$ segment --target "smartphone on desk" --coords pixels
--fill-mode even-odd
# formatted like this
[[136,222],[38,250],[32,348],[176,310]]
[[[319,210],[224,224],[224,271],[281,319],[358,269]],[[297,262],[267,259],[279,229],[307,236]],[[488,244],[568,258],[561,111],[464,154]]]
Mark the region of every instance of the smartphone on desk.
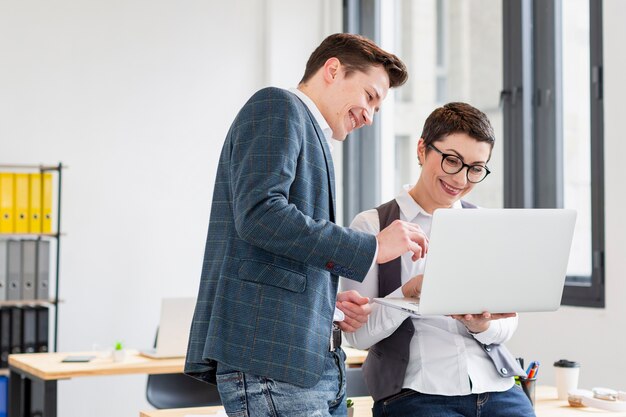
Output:
[[89,362],[96,357],[93,355],[72,355],[66,357],[61,361],[64,363],[82,363]]

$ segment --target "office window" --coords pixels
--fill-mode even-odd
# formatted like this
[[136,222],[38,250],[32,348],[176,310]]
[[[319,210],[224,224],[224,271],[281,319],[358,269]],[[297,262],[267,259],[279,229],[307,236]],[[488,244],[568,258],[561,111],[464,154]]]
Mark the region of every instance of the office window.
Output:
[[505,207],[567,208],[576,209],[578,214],[562,303],[568,305],[604,307],[604,216],[602,70],[602,38],[601,1],[589,0],[555,1],[505,2],[505,43],[513,52],[507,54],[505,61],[505,79],[503,93],[508,147],[505,151],[505,185]]
[[[380,124],[367,139],[350,145],[355,148],[344,154],[344,172],[350,173],[356,160],[365,173],[354,174],[344,182],[345,190],[354,192],[354,198],[348,197],[346,214],[350,215],[395,197],[400,184],[412,184],[420,173],[414,150],[425,119],[434,108],[451,101],[465,101],[484,111],[493,124],[497,140],[489,166],[493,173],[471,193],[468,199],[483,207],[574,208],[579,213],[562,303],[567,305],[604,307],[604,222],[602,0],[419,0],[343,0],[348,17],[364,25],[383,47],[396,52],[408,65],[410,81],[390,97],[382,108]],[[374,178],[364,179],[366,173],[374,173]]]
[[563,299],[564,304],[585,306],[604,307],[604,198],[602,68],[602,2],[597,0],[568,0],[561,3],[560,16],[562,20],[563,116],[563,206],[576,209],[578,213],[577,223],[568,270],[567,284]]
[[[384,125],[382,130],[383,142],[389,138],[395,138],[395,154],[388,153],[396,168],[393,181],[383,181],[381,193],[383,202],[393,198],[400,190],[399,185],[415,183],[419,174],[416,152],[417,143],[426,117],[436,108],[450,101],[463,101],[472,104],[487,114],[495,129],[497,140],[489,166],[492,172],[488,179],[475,189],[467,199],[483,207],[503,207],[502,180],[502,114],[499,104],[502,74],[502,4],[500,0],[444,0],[418,1],[396,0],[392,2],[382,2],[382,7],[395,7],[393,21],[381,21],[382,45],[394,51],[406,62],[410,74],[409,82],[395,92],[395,101],[392,106],[383,105],[381,113],[391,112],[392,122]],[[384,38],[386,24],[394,26],[393,39]]]
[[563,3],[561,12],[562,28],[563,108],[563,164],[564,174],[563,195],[564,207],[576,209],[578,213],[577,224],[568,270],[568,274],[574,282],[589,283],[592,274],[591,225],[591,193],[590,116],[590,50],[589,27],[589,7],[588,0],[569,0]]

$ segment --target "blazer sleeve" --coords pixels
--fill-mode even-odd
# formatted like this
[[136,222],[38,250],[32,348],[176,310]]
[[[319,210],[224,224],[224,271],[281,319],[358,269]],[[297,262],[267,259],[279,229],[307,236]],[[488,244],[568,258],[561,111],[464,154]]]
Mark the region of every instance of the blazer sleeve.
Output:
[[[363,280],[372,262],[376,248],[375,236],[341,227],[330,221],[327,215],[316,218],[304,213],[300,207],[311,205],[310,201],[298,201],[290,195],[309,196],[311,200],[320,193],[330,194],[328,175],[323,149],[308,113],[299,100],[282,89],[263,90],[252,98],[238,115],[238,121],[231,131],[231,159],[230,172],[236,230],[241,239],[264,250],[359,281]],[[306,149],[306,158],[301,157]],[[315,211],[308,206],[309,213]]]

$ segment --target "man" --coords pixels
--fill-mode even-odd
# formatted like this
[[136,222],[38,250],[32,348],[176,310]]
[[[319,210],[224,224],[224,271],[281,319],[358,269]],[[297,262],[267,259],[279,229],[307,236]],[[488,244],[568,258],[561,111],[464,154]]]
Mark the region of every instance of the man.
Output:
[[[191,331],[185,373],[208,382],[216,382],[227,413],[232,416],[342,416],[346,414],[343,375],[345,356],[335,337],[341,333],[333,325],[339,275],[358,281],[362,281],[373,262],[384,263],[410,251],[416,261],[427,251],[427,239],[419,227],[399,220],[375,236],[335,225],[335,196],[334,173],[330,150],[330,137],[343,141],[351,131],[371,123],[389,89],[403,84],[407,78],[405,66],[397,57],[384,51],[366,38],[349,34],[334,34],[325,39],[309,58],[303,78],[296,91],[273,88],[260,89],[241,109],[229,131],[221,154],[216,179],[199,293]],[[341,327],[346,332],[360,327],[370,310],[366,299],[353,292],[340,295],[338,304],[349,317]]]

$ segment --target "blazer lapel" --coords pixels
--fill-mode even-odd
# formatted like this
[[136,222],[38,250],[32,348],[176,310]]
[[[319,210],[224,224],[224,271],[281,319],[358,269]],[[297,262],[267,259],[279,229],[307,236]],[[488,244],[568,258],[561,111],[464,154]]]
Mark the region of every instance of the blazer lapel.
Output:
[[335,214],[336,210],[335,205],[335,185],[334,166],[333,162],[330,148],[326,139],[324,135],[311,113],[306,109],[310,119],[314,127],[317,134],[318,139],[323,150],[326,165],[328,174],[329,185],[330,203],[329,205],[330,209],[330,220],[335,223]]

